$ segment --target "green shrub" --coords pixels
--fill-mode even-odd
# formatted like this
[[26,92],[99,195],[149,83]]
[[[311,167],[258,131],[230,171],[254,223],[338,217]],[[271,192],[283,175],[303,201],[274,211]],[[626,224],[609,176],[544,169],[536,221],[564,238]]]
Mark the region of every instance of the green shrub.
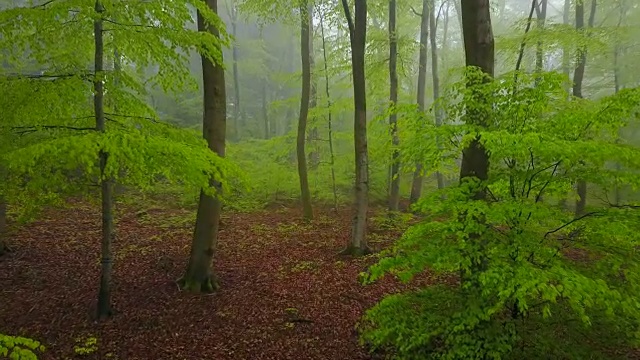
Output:
[[39,352],[45,352],[45,347],[40,342],[27,338],[16,336],[12,336],[0,334],[0,358],[5,358],[17,360],[37,360],[38,358],[36,354]]
[[[596,322],[613,330],[611,324],[625,324],[622,341],[635,341],[640,322],[640,265],[636,249],[640,242],[640,207],[633,204],[591,206],[586,214],[577,218],[544,198],[563,198],[577,180],[584,180],[602,189],[610,189],[617,183],[637,188],[640,183],[635,169],[640,169],[640,150],[618,140],[618,130],[631,122],[640,99],[640,90],[628,90],[598,101],[568,100],[562,87],[562,77],[547,73],[535,88],[532,77],[521,75],[517,94],[513,94],[514,82],[511,74],[475,90],[490,93],[494,102],[489,127],[481,130],[464,124],[425,128],[425,137],[455,135],[446,147],[432,157],[434,163],[442,162],[442,153],[458,153],[478,133],[491,156],[490,177],[485,183],[472,180],[423,198],[416,208],[426,215],[424,220],[408,229],[392,250],[370,269],[368,280],[373,281],[389,273],[407,281],[427,270],[440,274],[460,274],[461,286],[448,288],[429,288],[420,292],[387,297],[365,315],[362,338],[374,349],[388,349],[398,359],[500,359],[522,354],[524,345],[544,348],[543,336],[536,338],[540,327],[550,327],[549,318],[571,319],[571,332],[583,325],[590,336],[602,329],[590,327]],[[462,82],[447,96],[446,108],[450,118],[462,118],[466,107],[477,106],[460,99],[468,90]],[[470,200],[479,187],[486,190],[487,201]],[[575,338],[566,345],[574,350],[584,344]],[[611,162],[622,164],[619,171],[606,166]]]

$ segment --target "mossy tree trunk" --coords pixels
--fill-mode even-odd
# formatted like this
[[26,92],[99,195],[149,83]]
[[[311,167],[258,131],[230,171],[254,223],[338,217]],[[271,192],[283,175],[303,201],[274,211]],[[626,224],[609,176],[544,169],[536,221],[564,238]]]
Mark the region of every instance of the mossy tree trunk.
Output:
[[[189,261],[186,272],[179,281],[179,285],[185,290],[198,293],[203,292],[207,293],[215,291],[219,286],[213,271],[213,262],[217,241],[221,211],[221,202],[218,196],[213,196],[201,191]],[[203,55],[202,59],[204,95],[203,136],[208,143],[210,149],[223,158],[225,155],[226,119],[226,99],[224,69],[220,66],[214,64]],[[207,31],[218,37],[221,36],[216,28],[205,23],[203,18],[198,13],[198,31]],[[207,0],[207,4],[214,12],[218,11],[217,0]],[[211,178],[210,183],[220,194],[221,188],[220,183]]]

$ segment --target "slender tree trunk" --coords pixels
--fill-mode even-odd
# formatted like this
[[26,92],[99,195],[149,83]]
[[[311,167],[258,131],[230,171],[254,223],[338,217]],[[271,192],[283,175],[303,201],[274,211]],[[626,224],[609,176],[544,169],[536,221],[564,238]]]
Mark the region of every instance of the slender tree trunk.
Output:
[[[543,30],[546,25],[547,10],[548,4],[548,0],[539,0],[539,6],[536,7],[537,23],[537,27]],[[544,66],[544,55],[543,44],[542,40],[537,41],[536,56],[536,71],[539,75],[543,72]],[[538,77],[535,82],[538,83],[540,79]]]
[[[427,63],[429,35],[429,0],[423,0],[423,5],[421,19],[420,41],[419,60],[419,65],[417,97],[417,101],[418,107],[421,112],[425,110]],[[423,183],[423,166],[420,161],[416,166],[413,176],[410,198],[410,203],[413,204],[417,202],[421,196]]]
[[[437,33],[436,10],[435,0],[431,0],[429,5],[430,11],[429,17],[430,31],[429,35],[431,48],[432,66],[433,97],[434,101],[435,118],[436,126],[441,126],[443,119],[443,113],[438,101],[440,94],[440,86],[438,56]],[[444,180],[442,173],[437,172],[436,177],[438,189],[442,189],[445,187]],[[438,138],[438,148],[442,147]]]
[[390,185],[389,202],[388,207],[390,211],[398,211],[400,195],[400,176],[399,169],[400,167],[399,140],[397,124],[397,113],[395,108],[398,100],[398,81],[397,66],[398,50],[396,16],[396,0],[389,0],[389,32],[390,54],[389,68],[390,80],[390,104],[392,111],[389,117],[389,122],[392,140],[392,158],[390,170]]
[[303,209],[303,218],[307,221],[312,220],[313,216],[309,186],[305,147],[306,130],[310,103],[311,82],[310,43],[310,14],[308,10],[307,0],[300,6],[301,20],[301,48],[302,70],[302,88],[300,112],[298,124],[297,143],[297,158],[299,178],[301,189],[301,198]]
[[[563,72],[566,78],[570,78],[570,60],[571,58],[569,49],[565,47],[563,50],[562,64]],[[565,0],[564,4],[563,15],[563,24],[568,25],[570,24],[570,20],[571,0]],[[571,90],[571,82],[567,82],[566,90],[568,94]]]
[[[583,98],[582,89],[587,57],[587,48],[585,46],[580,49],[578,64],[575,70],[574,75],[573,95],[579,98]],[[575,216],[578,217],[585,213],[587,202],[587,182],[581,179],[577,183],[578,200],[576,201]],[[585,28],[584,19],[584,2],[578,2],[576,5],[576,28],[578,32],[583,32]],[[589,22],[589,27],[593,27],[595,19],[595,13],[597,4],[596,0],[592,0],[591,11]]]
[[369,182],[368,163],[366,96],[365,57],[367,18],[367,0],[355,0],[354,18],[351,17],[351,12],[347,0],[341,0],[348,24],[351,50],[354,97],[354,137],[355,159],[355,215],[353,221],[352,239],[348,247],[343,253],[359,256],[370,252],[366,239]]
[[[221,190],[221,184],[212,178],[209,183],[218,193],[214,197],[201,190],[189,261],[185,274],[178,282],[181,287],[188,291],[198,293],[203,292],[207,293],[215,291],[219,286],[212,267],[217,241],[221,211],[221,202],[218,197]],[[203,137],[207,142],[210,150],[222,157],[225,157],[226,123],[226,95],[224,69],[220,66],[213,63],[206,57],[202,55],[204,109],[203,120]],[[218,29],[212,26],[208,26],[200,14],[198,14],[198,30],[202,32],[211,32],[216,38],[220,36]],[[218,6],[217,0],[207,0],[207,5],[217,14]]]
[[330,88],[329,86],[330,82],[328,70],[328,64],[326,46],[324,27],[324,14],[320,13],[320,26],[322,39],[323,61],[325,77],[325,92],[327,100],[328,122],[328,140],[330,156],[330,161],[333,196],[333,206],[335,211],[337,211],[337,195],[335,171],[335,162],[333,144],[332,113],[331,109],[332,105],[330,94]]
[[270,128],[268,112],[267,85],[267,80],[266,78],[262,80],[262,114],[263,118],[265,139],[269,140],[270,136]]
[[449,17],[450,9],[450,1],[447,0],[447,3],[444,14],[443,33],[443,37],[442,48],[440,52],[441,54],[441,64],[444,66],[447,60],[446,55],[448,49],[447,45],[449,40],[448,35],[449,37],[449,23],[450,15]]
[[4,198],[0,195],[0,256],[8,251],[7,238],[8,229],[7,226],[7,204]]
[[239,138],[241,132],[241,128],[244,122],[242,118],[241,107],[239,76],[238,64],[239,58],[239,50],[237,40],[237,33],[238,11],[234,0],[232,0],[231,17],[232,34],[234,38],[232,46],[233,68],[234,96],[234,111],[232,128],[233,132],[232,136],[234,140]]
[[[115,237],[114,208],[113,210],[114,194],[114,184],[113,179],[107,177],[106,171],[109,155],[106,151],[101,150],[99,154],[100,162],[101,184],[102,222],[101,265],[101,272],[100,287],[98,296],[97,317],[101,319],[111,316],[112,312],[111,303],[111,284],[113,260],[112,257],[112,244]],[[98,18],[94,22],[94,41],[95,45],[94,62],[94,69],[95,77],[93,82],[94,90],[94,108],[97,131],[104,134],[106,131],[104,108],[104,87],[103,82],[100,76],[104,70],[104,50],[102,13],[104,12],[104,8],[99,0],[95,2],[95,10],[98,14]]]
[[[311,110],[317,108],[317,79],[315,69],[314,33],[313,20],[314,17],[313,12],[313,5],[310,1],[308,5],[309,21],[309,56],[311,79],[310,97],[309,106]],[[310,123],[310,128],[308,132],[309,145],[311,148],[309,155],[309,166],[311,169],[315,169],[319,166],[320,160],[320,156],[318,146],[318,130],[315,116],[312,116]]]
[[[450,0],[453,2],[455,11],[456,13],[456,17],[458,21],[462,35],[463,39],[462,39],[464,43],[463,19],[462,16],[462,12],[460,4],[461,3],[457,0]],[[462,2],[466,1],[467,0],[462,0]]]

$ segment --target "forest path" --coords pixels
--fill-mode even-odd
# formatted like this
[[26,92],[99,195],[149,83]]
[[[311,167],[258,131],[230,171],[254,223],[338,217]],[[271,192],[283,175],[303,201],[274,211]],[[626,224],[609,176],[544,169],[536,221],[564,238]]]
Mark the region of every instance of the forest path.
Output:
[[[99,323],[92,320],[99,281],[100,218],[97,208],[78,202],[71,209],[48,212],[42,219],[23,228],[15,236],[16,251],[0,260],[0,325],[3,333],[30,337],[43,342],[47,349],[42,359],[76,358],[75,345],[82,346],[87,339],[96,338],[97,346],[84,359],[217,359],[368,359],[369,355],[359,346],[354,326],[365,311],[385,295],[407,288],[388,277],[373,285],[363,286],[358,282],[358,274],[375,261],[375,257],[348,259],[338,255],[350,236],[351,209],[316,209],[316,221],[305,225],[300,219],[301,210],[285,207],[250,213],[227,213],[223,216],[215,267],[222,289],[215,294],[199,296],[181,292],[174,281],[182,275],[188,257],[194,213],[189,210],[156,208],[142,212],[123,211],[118,223],[118,235],[115,246],[113,300],[116,313],[112,319]],[[399,235],[398,230],[376,229],[373,221],[369,237],[375,249],[386,246]],[[437,280],[427,275],[419,282],[423,284]]]

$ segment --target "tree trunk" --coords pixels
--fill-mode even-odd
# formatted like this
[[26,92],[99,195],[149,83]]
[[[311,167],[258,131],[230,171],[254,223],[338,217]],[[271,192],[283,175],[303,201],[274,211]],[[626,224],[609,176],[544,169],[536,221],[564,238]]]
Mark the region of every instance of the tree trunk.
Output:
[[[548,0],[540,0],[540,4],[536,7],[537,23],[537,27],[540,29],[544,29],[546,22],[547,12]],[[544,66],[544,58],[543,44],[542,40],[537,41],[536,56],[536,71],[539,75],[543,72]],[[536,83],[540,82],[540,78],[536,78]]]
[[[427,62],[427,50],[429,38],[429,0],[423,0],[423,5],[421,19],[420,44],[419,55],[419,68],[417,90],[417,102],[419,111],[423,112],[425,109]],[[423,183],[423,166],[420,161],[416,166],[413,176],[410,198],[410,203],[413,204],[417,202],[421,196]]]
[[355,0],[354,18],[352,18],[347,0],[341,0],[348,24],[351,49],[354,96],[354,137],[355,159],[355,214],[353,222],[352,240],[343,253],[359,256],[370,252],[366,239],[367,215],[369,196],[367,129],[366,98],[365,57],[367,17],[367,0]]
[[390,211],[398,211],[400,195],[400,175],[399,170],[400,166],[399,157],[399,140],[397,124],[397,113],[395,108],[398,100],[398,81],[397,66],[398,50],[396,16],[396,0],[389,0],[389,32],[390,54],[389,68],[390,80],[390,105],[392,108],[389,118],[389,122],[392,140],[392,158],[390,170],[390,185],[389,202],[388,207]]
[[[106,318],[112,315],[111,300],[111,284],[113,260],[112,255],[112,244],[115,237],[115,229],[113,205],[114,199],[114,181],[110,178],[105,178],[105,174],[109,155],[106,151],[100,150],[99,156],[100,162],[101,184],[102,222],[101,261],[101,275],[97,309],[97,318],[102,319]],[[105,10],[99,0],[95,2],[95,10],[98,14],[98,18],[94,22],[94,41],[95,45],[94,60],[94,73],[95,75],[93,83],[94,91],[94,109],[96,124],[96,130],[101,133],[106,133],[104,106],[104,87],[102,79],[100,78],[101,74],[104,70],[104,47],[102,14]]]
[[267,83],[267,79],[265,78],[262,82],[262,112],[263,118],[265,139],[269,140],[270,136],[270,127],[268,114]]
[[[438,102],[440,94],[440,82],[439,77],[438,56],[437,39],[436,37],[437,33],[436,10],[435,1],[431,0],[429,5],[430,11],[429,17],[430,31],[429,35],[431,48],[432,62],[432,71],[433,93],[435,117],[436,126],[442,125],[443,115],[441,107]],[[442,173],[437,172],[436,177],[438,189],[444,189],[444,179]],[[438,138],[438,148],[442,147]]]
[[239,55],[239,51],[237,41],[237,28],[238,14],[237,7],[234,0],[232,0],[231,18],[232,32],[234,39],[232,46],[233,68],[234,94],[234,113],[232,130],[233,128],[233,138],[234,140],[239,138],[241,126],[244,122],[241,118],[241,103],[240,96],[239,73],[238,67]]
[[[212,269],[212,263],[216,249],[221,211],[221,202],[218,195],[212,196],[201,190],[189,261],[185,274],[178,282],[182,289],[192,292],[199,293],[203,292],[207,293],[215,291],[219,286]],[[206,57],[202,55],[204,109],[203,120],[203,137],[207,142],[210,149],[221,157],[225,157],[226,119],[226,95],[224,69],[220,66],[214,64]],[[198,30],[202,32],[208,31],[217,37],[221,36],[215,27],[206,25],[202,16],[198,13]],[[214,12],[218,13],[217,0],[207,0],[207,4]],[[211,178],[210,183],[217,191],[221,191],[220,183]]]
[[[489,0],[464,0],[462,4],[463,29],[466,66],[478,67],[491,78],[494,74],[495,57],[494,48],[494,41],[491,22]],[[480,140],[480,136],[476,137],[463,151],[460,175],[460,182],[462,183],[469,178],[476,178],[481,181],[486,181],[488,177],[489,163],[489,155]],[[486,110],[490,101],[486,94],[476,91],[474,87],[478,82],[467,82],[471,87],[473,102],[467,99],[467,112],[465,122],[481,127],[487,126],[489,115]],[[486,258],[482,258],[470,268],[468,273],[461,274],[463,281],[470,281],[474,285],[471,289],[477,290],[480,285],[476,283],[478,274],[486,268]],[[485,253],[485,244],[480,233],[473,232],[468,234],[470,242],[476,242],[480,249],[480,255]],[[485,200],[486,195],[486,186],[481,184],[472,192],[471,201]],[[484,222],[483,216],[477,216],[474,220],[480,223]],[[462,221],[468,221],[464,215]]]
[[7,204],[4,198],[0,195],[0,256],[4,254],[8,251],[7,238],[8,229],[7,226]]
[[[310,90],[309,109],[315,109],[317,105],[317,79],[315,69],[314,40],[313,13],[313,7],[312,3],[308,3],[309,23],[309,56],[311,85]],[[309,166],[311,169],[315,169],[319,166],[320,160],[318,148],[318,130],[315,115],[310,122],[310,128],[308,134],[308,143],[311,148],[309,155]]]
[[298,171],[301,190],[301,198],[303,209],[303,217],[305,221],[310,221],[313,217],[313,212],[311,202],[311,197],[309,187],[307,165],[305,147],[306,131],[310,102],[311,81],[310,46],[310,16],[307,0],[300,6],[301,20],[301,49],[302,71],[302,89],[300,111],[298,124],[297,141],[297,155]]
[[[562,63],[563,73],[566,78],[570,78],[570,56],[568,48],[564,48],[563,51]],[[565,0],[564,4],[563,15],[563,24],[569,25],[570,21],[571,0]],[[566,89],[568,94],[571,90],[571,82],[567,82]]]
[[[578,64],[575,70],[574,75],[573,95],[579,98],[583,98],[582,89],[587,57],[587,49],[584,45],[579,52]],[[585,212],[587,201],[587,186],[586,181],[580,179],[577,183],[577,193],[579,198],[576,202],[575,213],[576,217],[582,216]],[[585,28],[584,19],[584,2],[578,2],[576,5],[576,30],[579,32],[583,32]],[[596,0],[592,0],[591,11],[589,22],[589,27],[593,27],[595,19],[595,13],[597,4]]]
[[332,105],[329,85],[330,81],[329,77],[327,56],[324,26],[324,14],[320,13],[320,26],[321,32],[325,79],[325,93],[327,98],[328,124],[328,140],[330,156],[330,162],[332,182],[333,198],[333,202],[334,210],[337,211],[337,193],[335,171],[335,161],[333,145],[332,113],[331,109]]

